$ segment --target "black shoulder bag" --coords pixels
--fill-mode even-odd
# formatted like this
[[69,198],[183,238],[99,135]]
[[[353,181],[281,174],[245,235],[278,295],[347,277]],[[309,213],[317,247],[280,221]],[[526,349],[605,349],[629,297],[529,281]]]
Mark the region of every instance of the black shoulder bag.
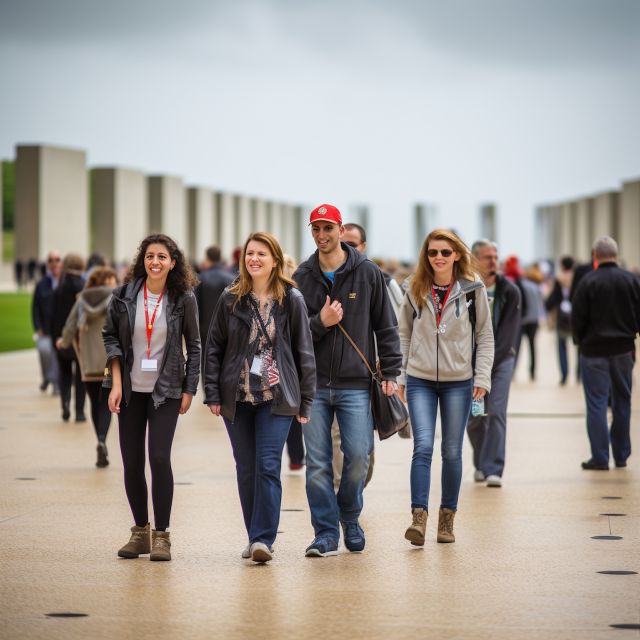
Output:
[[383,381],[380,371],[373,371],[367,359],[344,328],[339,322],[338,327],[365,364],[371,375],[372,379],[370,398],[374,427],[377,431],[381,441],[390,437],[405,427],[409,420],[409,415],[405,406],[396,393],[388,397],[383,391],[381,386]]

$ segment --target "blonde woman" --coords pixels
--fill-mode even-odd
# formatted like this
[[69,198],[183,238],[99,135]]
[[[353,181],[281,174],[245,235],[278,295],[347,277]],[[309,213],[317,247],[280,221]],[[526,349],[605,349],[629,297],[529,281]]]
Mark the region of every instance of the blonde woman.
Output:
[[249,544],[242,552],[242,557],[261,563],[271,561],[279,520],[282,490],[280,479],[282,452],[294,417],[302,424],[308,423],[315,390],[315,363],[312,339],[304,300],[291,279],[284,274],[284,255],[275,237],[265,232],[257,232],[250,235],[243,249],[238,280],[222,294],[210,325],[204,359],[204,380],[205,402],[215,416],[223,415],[236,463],[238,488]]
[[491,372],[494,350],[494,340],[486,289],[473,270],[471,252],[455,233],[442,229],[431,231],[423,243],[416,272],[412,279],[400,310],[399,323],[402,357],[402,371],[399,392],[404,399],[406,391],[414,438],[414,447],[410,474],[412,522],[404,535],[414,546],[425,543],[431,468],[437,412],[440,408],[442,431],[442,497],[440,503],[437,542],[454,542],[453,524],[458,502],[462,471],[462,443],[473,400],[481,400],[491,387]]

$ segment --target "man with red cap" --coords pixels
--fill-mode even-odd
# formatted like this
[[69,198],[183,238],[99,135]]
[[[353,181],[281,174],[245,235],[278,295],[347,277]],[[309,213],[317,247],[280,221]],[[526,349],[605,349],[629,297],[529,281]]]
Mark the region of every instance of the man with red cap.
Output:
[[[317,390],[310,421],[303,430],[307,453],[306,486],[315,538],[306,551],[307,556],[323,557],[337,554],[341,523],[345,545],[349,551],[363,551],[366,537],[358,521],[363,505],[362,494],[373,444],[373,427],[370,406],[371,376],[363,361],[338,327],[339,322],[366,357],[371,367],[375,369],[376,343],[385,393],[392,395],[397,388],[395,381],[400,372],[401,356],[396,316],[388,296],[385,280],[379,268],[365,256],[341,240],[344,230],[340,212],[334,205],[324,204],[311,211],[310,224],[317,251],[298,267],[294,277],[307,304],[314,343],[317,375]],[[343,473],[337,495],[333,486],[331,426],[335,414],[339,425],[344,459]]]

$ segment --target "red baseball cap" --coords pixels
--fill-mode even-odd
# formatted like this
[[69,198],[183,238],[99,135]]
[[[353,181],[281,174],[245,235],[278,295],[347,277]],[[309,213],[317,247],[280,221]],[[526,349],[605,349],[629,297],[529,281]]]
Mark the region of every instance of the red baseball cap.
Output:
[[338,208],[329,204],[321,204],[312,211],[310,215],[310,220],[309,224],[319,221],[324,221],[342,225],[342,217]]

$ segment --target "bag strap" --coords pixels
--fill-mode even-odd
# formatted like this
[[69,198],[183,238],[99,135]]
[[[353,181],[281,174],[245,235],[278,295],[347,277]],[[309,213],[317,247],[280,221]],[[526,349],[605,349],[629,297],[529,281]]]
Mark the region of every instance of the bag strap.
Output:
[[475,376],[476,362],[476,354],[477,348],[475,332],[476,328],[476,302],[475,289],[474,291],[466,293],[466,299],[468,303],[468,307],[467,307],[472,330],[472,369]]
[[372,369],[367,359],[362,352],[358,347],[341,323],[336,324],[348,341],[363,361],[365,365],[369,371],[373,379],[380,383],[378,376]]
[[255,316],[259,323],[259,326],[270,348],[274,348],[272,342],[268,334],[266,327],[259,311],[258,305],[256,303],[254,299],[250,296],[250,303]]

